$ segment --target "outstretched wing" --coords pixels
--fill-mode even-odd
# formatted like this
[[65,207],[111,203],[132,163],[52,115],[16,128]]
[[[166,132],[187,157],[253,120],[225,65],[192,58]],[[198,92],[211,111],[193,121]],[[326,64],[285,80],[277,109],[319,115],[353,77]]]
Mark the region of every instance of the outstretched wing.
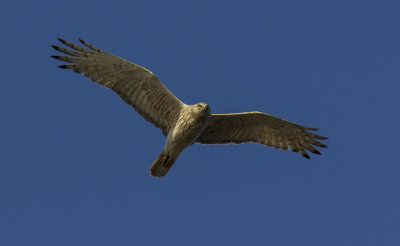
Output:
[[79,40],[87,49],[59,38],[58,40],[72,49],[51,45],[53,48],[70,56],[60,56],[56,55],[51,57],[70,63],[58,67],[65,69],[71,69],[75,72],[83,74],[94,82],[111,89],[119,95],[124,101],[130,105],[141,115],[147,120],[162,130],[166,134],[178,116],[181,108],[185,105],[168,90],[156,77],[151,71],[113,55],[105,52],[80,39]]
[[225,114],[213,114],[204,130],[195,142],[203,144],[227,144],[231,143],[236,144],[248,142],[254,142],[286,150],[290,149],[295,152],[298,152],[306,158],[310,158],[305,149],[316,154],[321,154],[312,145],[320,147],[328,147],[314,139],[322,140],[327,138],[308,132],[318,129],[298,125],[282,119],[260,112],[243,112],[245,113]]

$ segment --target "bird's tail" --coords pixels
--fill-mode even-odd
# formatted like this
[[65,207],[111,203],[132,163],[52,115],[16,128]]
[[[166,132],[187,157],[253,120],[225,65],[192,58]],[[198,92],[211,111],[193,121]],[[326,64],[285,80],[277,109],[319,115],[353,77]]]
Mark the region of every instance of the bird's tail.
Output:
[[149,170],[151,175],[152,176],[157,177],[161,177],[166,175],[166,174],[174,163],[176,159],[177,158],[173,158],[170,156],[163,150],[159,156],[157,158],[152,164]]

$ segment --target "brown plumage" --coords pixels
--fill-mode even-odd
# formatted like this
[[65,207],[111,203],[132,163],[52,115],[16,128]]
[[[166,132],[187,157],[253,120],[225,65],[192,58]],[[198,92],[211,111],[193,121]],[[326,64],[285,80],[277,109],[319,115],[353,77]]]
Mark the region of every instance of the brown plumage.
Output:
[[94,82],[111,89],[119,95],[125,102],[133,107],[140,115],[160,129],[167,138],[165,146],[158,158],[154,161],[150,169],[151,176],[162,177],[167,173],[182,151],[193,143],[208,144],[235,144],[253,142],[286,150],[290,149],[301,154],[306,158],[310,158],[306,151],[317,154],[321,153],[312,146],[323,147],[328,147],[316,140],[328,139],[310,132],[318,129],[303,126],[260,112],[250,112],[227,114],[211,114],[209,105],[202,103],[191,105],[186,105],[173,95],[155,76],[152,72],[140,66],[103,51],[80,39],[79,40],[86,48],[74,44],[59,38],[59,41],[72,49],[52,45],[52,47],[68,56],[54,55],[53,58],[70,63],[58,66],[64,69],[71,69],[76,72],[83,74]]

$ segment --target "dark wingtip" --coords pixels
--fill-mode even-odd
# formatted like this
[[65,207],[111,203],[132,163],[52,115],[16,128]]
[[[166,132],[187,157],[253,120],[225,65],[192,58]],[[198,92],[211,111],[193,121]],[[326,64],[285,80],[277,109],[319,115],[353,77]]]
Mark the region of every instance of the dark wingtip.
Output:
[[83,40],[84,39],[79,38],[77,39],[83,44],[87,43]]
[[59,47],[55,45],[51,45],[52,49],[53,47],[54,49],[59,51],[60,48]]
[[302,157],[304,157],[308,159],[310,159],[310,156],[306,153],[302,155],[304,156]]
[[321,143],[320,147],[319,145],[318,147],[327,148],[328,146]]
[[55,59],[59,59],[61,57],[57,55],[51,55],[51,57]]
[[58,40],[64,44],[66,44],[66,41],[64,39],[57,37]]
[[315,154],[321,155],[321,154],[318,150],[314,150],[314,151],[311,152]]
[[68,69],[67,65],[60,65],[57,67],[64,69]]

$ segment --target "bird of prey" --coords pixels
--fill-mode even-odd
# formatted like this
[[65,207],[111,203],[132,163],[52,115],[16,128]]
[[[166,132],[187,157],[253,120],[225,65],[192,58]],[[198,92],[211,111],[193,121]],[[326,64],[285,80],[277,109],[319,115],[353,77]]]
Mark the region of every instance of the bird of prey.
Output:
[[168,90],[157,78],[152,72],[140,66],[101,50],[79,38],[84,47],[71,43],[58,37],[58,40],[69,48],[52,45],[53,48],[65,54],[64,56],[56,55],[51,57],[68,63],[58,67],[65,69],[71,69],[77,73],[81,73],[93,81],[114,91],[128,104],[132,106],[140,115],[160,129],[166,137],[166,143],[160,154],[152,164],[150,168],[150,174],[155,177],[162,177],[166,174],[183,150],[194,143],[207,144],[236,144],[250,142],[258,143],[284,150],[291,150],[299,153],[306,158],[310,158],[306,150],[316,154],[321,153],[312,146],[328,147],[318,141],[326,138],[310,132],[318,129],[302,126],[258,111],[227,114],[212,114],[209,105],[202,102],[191,105],[184,104]]

